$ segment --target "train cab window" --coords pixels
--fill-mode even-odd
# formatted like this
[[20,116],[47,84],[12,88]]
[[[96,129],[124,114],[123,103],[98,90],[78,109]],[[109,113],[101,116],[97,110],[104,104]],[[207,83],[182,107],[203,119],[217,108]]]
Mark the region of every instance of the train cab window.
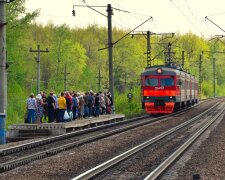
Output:
[[161,78],[160,81],[161,86],[174,86],[174,79],[172,78]]
[[147,78],[145,81],[145,86],[158,86],[158,79],[154,78]]

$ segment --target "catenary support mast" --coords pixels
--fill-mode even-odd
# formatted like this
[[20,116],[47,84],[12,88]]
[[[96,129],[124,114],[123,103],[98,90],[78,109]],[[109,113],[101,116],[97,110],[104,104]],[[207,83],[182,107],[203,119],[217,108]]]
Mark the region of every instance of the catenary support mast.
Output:
[[0,2],[0,84],[1,82],[0,87],[0,144],[5,144],[6,142],[5,126],[6,126],[5,120],[7,111],[6,109],[7,103],[7,89],[6,64],[6,30],[5,11],[5,2],[1,1]]
[[38,53],[37,60],[37,94],[40,93],[40,53],[43,52],[49,52],[47,47],[46,50],[42,50],[40,49],[40,45],[37,45],[37,50],[32,50],[34,49],[30,48],[30,52],[37,52]]
[[[111,95],[113,103],[114,105],[114,85],[113,68],[113,51],[112,34],[112,19],[113,11],[111,5],[112,4],[108,4],[107,6],[107,10],[108,16],[107,14],[108,22],[108,48],[109,46],[108,50],[109,66],[109,88]],[[114,106],[113,108],[113,112],[115,112]]]

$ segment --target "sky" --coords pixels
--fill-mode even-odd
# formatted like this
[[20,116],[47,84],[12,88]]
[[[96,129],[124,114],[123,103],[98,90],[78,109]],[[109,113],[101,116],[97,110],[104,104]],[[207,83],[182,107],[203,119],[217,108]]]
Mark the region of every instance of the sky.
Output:
[[[152,19],[148,21],[138,28],[136,31],[150,31],[156,33],[178,33],[183,34],[190,31],[199,36],[207,38],[211,36],[220,35],[225,35],[225,0],[138,0],[74,0],[26,0],[26,8],[29,13],[37,9],[40,9],[40,15],[35,22],[46,25],[49,21],[56,25],[66,24],[72,28],[80,27],[84,28],[91,24],[96,24],[100,26],[107,27],[107,18],[104,16],[87,7],[79,7],[75,5],[103,6],[104,7],[94,7],[94,9],[107,16],[106,7],[108,3],[113,7],[112,26],[130,31],[140,25],[150,17],[152,17]],[[76,16],[72,16],[73,6],[75,10]],[[223,29],[222,31],[212,23],[213,22]],[[207,15],[208,19],[204,19]]]

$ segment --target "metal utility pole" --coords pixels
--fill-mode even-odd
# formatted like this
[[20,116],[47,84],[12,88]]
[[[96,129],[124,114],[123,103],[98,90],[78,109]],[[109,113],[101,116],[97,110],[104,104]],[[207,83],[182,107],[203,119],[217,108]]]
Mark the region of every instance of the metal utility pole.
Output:
[[215,98],[216,94],[216,90],[215,88],[216,82],[216,76],[215,67],[216,69],[215,64],[215,58],[213,58],[213,93]]
[[98,86],[98,92],[100,92],[101,86],[101,79],[104,77],[101,76],[101,72],[99,67],[98,77],[95,78],[98,78],[98,84],[97,82]]
[[32,50],[34,49],[30,48],[29,52],[37,52],[38,54],[36,62],[37,60],[37,94],[40,93],[40,53],[43,52],[49,52],[47,47],[46,50],[40,50],[40,45],[37,45],[37,50]]
[[151,67],[151,52],[150,39],[150,35],[151,35],[150,31],[147,31],[147,53],[146,51],[147,57],[147,67]]
[[126,92],[127,86],[127,73],[125,71],[124,78],[125,90]]
[[166,64],[169,66],[171,65],[171,43],[168,43],[168,56]]
[[182,51],[182,66],[184,69],[184,63],[185,59],[184,55],[184,51]]
[[68,73],[67,71],[67,67],[65,63],[64,73],[61,74],[64,74],[64,91],[67,91],[67,75],[71,73]]
[[146,48],[147,50],[145,54],[147,55],[146,59],[147,57],[147,67],[151,67],[151,60],[152,62],[151,55],[151,41],[150,37],[151,39],[151,34],[156,34],[149,31],[144,32],[143,30],[143,32],[135,33],[136,34],[131,34],[133,39],[134,35],[145,35],[146,33],[147,37],[147,46]]
[[[213,58],[213,92],[214,90],[213,94],[215,95],[213,95],[215,98],[216,92],[215,86],[216,84],[216,70],[215,72],[216,68],[215,70],[216,67],[215,62],[215,58]],[[203,54],[204,53],[225,53],[225,52],[221,51],[202,51],[202,56]]]
[[[113,69],[113,51],[112,34],[112,19],[113,11],[110,3],[109,5],[108,3],[107,7],[107,11],[108,27],[108,48],[109,46],[108,50],[109,66],[109,88],[111,95],[113,103],[114,105],[114,86]],[[113,108],[112,106],[113,112],[114,113],[115,111],[114,106]]]
[[[152,65],[152,63],[151,62],[155,59],[153,58],[152,60],[151,53],[151,36],[154,35],[171,35],[173,38],[174,34],[175,33],[155,33],[148,31],[140,31],[139,33],[131,34],[133,39],[134,35],[145,35],[146,33],[147,39],[146,37],[147,41],[147,52],[145,53],[147,56],[147,67],[151,67]],[[153,64],[154,66],[154,63]]]
[[[106,7],[104,6],[98,6],[80,5],[74,5],[73,8],[76,6],[81,7],[87,7],[102,15],[107,17],[108,21],[108,47],[100,49],[99,48],[99,52],[101,50],[108,49],[109,68],[109,92],[110,90],[113,105],[115,104],[114,99],[114,86],[113,69],[113,45],[117,43],[128,35],[142,25],[151,19],[153,18],[151,17],[149,18],[145,21],[139,25],[131,31],[126,34],[118,40],[113,43],[112,40],[112,20],[113,10],[111,6],[111,4],[107,4],[107,16],[103,14],[92,7]],[[74,8],[72,11],[72,15],[75,16],[76,14]],[[115,112],[115,106],[112,106],[112,110],[114,114]],[[125,11],[123,12],[127,12],[129,11]],[[86,4],[85,1],[84,3]],[[119,10],[118,8],[117,10]],[[122,11],[121,9],[120,11]]]
[[0,0],[0,84],[1,82],[0,89],[0,144],[5,144],[6,142],[6,133],[5,128],[6,130],[6,125],[5,120],[7,112],[7,77],[6,70],[8,66],[7,62],[6,61],[6,27],[5,10],[5,3],[10,3],[14,1],[15,0]]
[[5,3],[4,1],[0,1],[0,84],[1,82],[0,89],[0,144],[5,144],[6,142],[6,137],[5,128],[6,124],[5,121],[7,110],[7,86],[6,67],[6,29],[5,24],[6,26],[5,15]]
[[199,99],[201,99],[201,95],[202,87],[201,89],[202,81],[202,54],[200,54],[199,65]]

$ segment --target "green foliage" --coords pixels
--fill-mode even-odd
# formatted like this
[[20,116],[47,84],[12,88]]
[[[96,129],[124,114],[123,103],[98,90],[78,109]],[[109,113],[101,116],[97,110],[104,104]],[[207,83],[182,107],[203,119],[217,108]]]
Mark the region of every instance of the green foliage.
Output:
[[[127,118],[128,117],[131,117],[136,116],[142,114],[143,114],[143,112],[141,104],[141,98],[140,93],[141,95],[140,88],[141,87],[136,87],[130,90],[127,90],[123,93],[119,93],[117,90],[115,93],[115,109],[117,113],[125,114]],[[133,97],[129,102],[128,96],[127,98],[128,93],[132,93]]]
[[[35,58],[38,54],[29,52],[29,48],[36,49],[39,43],[41,50],[49,49],[49,53],[41,53],[40,63],[41,67],[41,90],[49,91],[53,90],[57,93],[64,90],[64,82],[65,64],[69,74],[67,76],[67,90],[74,91],[87,91],[92,90],[96,92],[98,91],[97,77],[100,69],[102,78],[100,90],[108,89],[109,85],[108,70],[108,49],[99,51],[97,50],[108,46],[107,33],[107,29],[94,24],[84,28],[71,28],[66,25],[56,26],[50,23],[45,26],[32,23],[39,14],[39,10],[30,13],[26,12],[24,5],[25,0],[18,0],[7,5],[7,46],[8,58],[11,63],[8,74],[8,108],[7,125],[15,123],[23,122],[26,103],[26,99],[31,92],[37,93],[36,81],[37,65]],[[146,38],[141,36],[136,36],[133,38],[128,37],[124,38],[113,46],[113,56],[115,91],[115,103],[116,113],[122,113],[130,116],[142,113],[140,94],[140,88],[137,84],[140,80],[140,75],[146,66]],[[184,68],[199,78],[199,56],[202,51],[225,51],[224,41],[215,40],[211,41],[201,38],[190,32],[183,35],[177,35],[173,39],[160,36],[151,36],[151,56],[154,60],[151,65],[164,64],[165,59],[164,55],[167,50],[168,43],[172,41],[173,62],[181,65],[181,56],[183,49],[185,52],[185,57]],[[224,95],[225,82],[224,65],[225,54],[209,53],[204,52],[202,60],[202,77],[203,81],[202,86],[202,97],[208,97],[213,96],[212,75],[212,59],[216,57],[216,95]],[[113,42],[115,42],[126,34],[127,31],[113,28]],[[127,96],[129,92],[133,93],[133,99],[129,103]],[[132,90],[127,90],[128,86],[132,87]]]

